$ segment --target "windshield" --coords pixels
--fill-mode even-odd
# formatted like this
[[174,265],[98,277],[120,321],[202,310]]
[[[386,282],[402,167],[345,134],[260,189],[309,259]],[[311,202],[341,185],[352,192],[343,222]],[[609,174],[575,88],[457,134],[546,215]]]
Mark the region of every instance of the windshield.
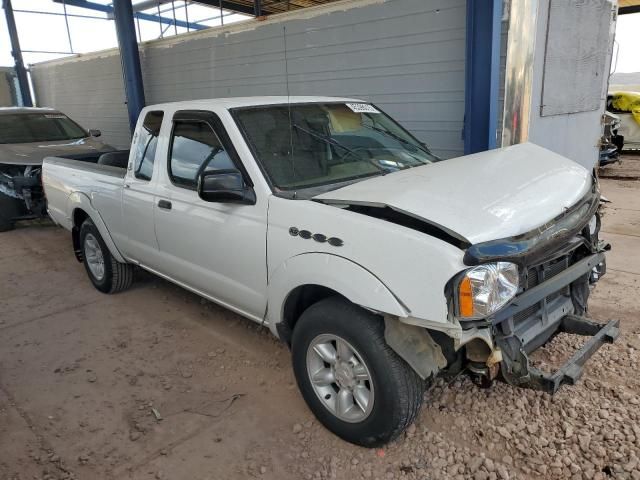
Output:
[[88,137],[87,132],[63,114],[53,112],[51,113],[36,113],[4,114],[0,115],[0,144],[26,143],[30,143],[76,139]]
[[429,150],[389,117],[370,104],[360,103],[315,103],[264,106],[235,109],[233,113],[249,144],[272,184],[277,190],[290,191],[341,183],[392,172],[430,163],[438,160]]

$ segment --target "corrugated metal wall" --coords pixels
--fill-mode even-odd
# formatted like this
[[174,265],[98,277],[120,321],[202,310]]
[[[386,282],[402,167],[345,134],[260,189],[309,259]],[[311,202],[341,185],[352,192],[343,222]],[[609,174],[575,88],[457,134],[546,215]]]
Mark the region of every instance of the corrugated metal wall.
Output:
[[[465,0],[360,0],[333,4],[272,17],[266,21],[251,21],[143,44],[141,50],[147,103],[218,97],[287,94],[287,70],[290,95],[328,95],[360,97],[378,104],[442,156],[450,157],[462,154],[463,146],[461,138],[464,110]],[[119,146],[125,146],[129,140],[119,57],[116,50],[100,54],[34,65],[32,69],[38,104],[59,108],[87,127],[103,129],[105,139]]]
[[496,140],[496,144],[499,148],[501,144],[503,123],[505,90],[505,72],[508,40],[509,22],[508,13],[510,4],[509,0],[503,0],[503,13],[501,23],[500,52],[500,71],[499,88],[497,114]]

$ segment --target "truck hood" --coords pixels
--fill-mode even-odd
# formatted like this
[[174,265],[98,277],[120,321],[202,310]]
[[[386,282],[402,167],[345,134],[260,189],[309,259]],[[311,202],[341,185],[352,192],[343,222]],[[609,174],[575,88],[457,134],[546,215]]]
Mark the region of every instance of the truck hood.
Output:
[[534,144],[526,143],[447,160],[362,181],[317,196],[313,199],[328,204],[376,207],[386,207],[424,221],[443,230],[448,234],[472,244],[511,237],[528,232],[547,223],[583,198],[591,187],[591,172],[575,162]]
[[13,144],[0,144],[0,164],[19,165],[41,165],[44,158],[48,156],[59,156],[66,157],[76,155],[111,151],[113,148],[104,143],[97,140],[92,137],[78,139],[48,142]]

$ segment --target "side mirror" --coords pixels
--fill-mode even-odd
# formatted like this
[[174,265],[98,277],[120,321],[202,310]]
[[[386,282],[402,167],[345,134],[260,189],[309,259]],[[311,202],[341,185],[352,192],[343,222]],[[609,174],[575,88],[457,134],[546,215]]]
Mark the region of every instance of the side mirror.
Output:
[[91,129],[88,131],[90,136],[95,137],[100,137],[101,135],[101,131],[97,129]]
[[200,198],[208,202],[255,204],[256,200],[255,193],[252,188],[246,185],[242,173],[237,170],[229,169],[201,173],[198,179],[197,188],[197,192]]

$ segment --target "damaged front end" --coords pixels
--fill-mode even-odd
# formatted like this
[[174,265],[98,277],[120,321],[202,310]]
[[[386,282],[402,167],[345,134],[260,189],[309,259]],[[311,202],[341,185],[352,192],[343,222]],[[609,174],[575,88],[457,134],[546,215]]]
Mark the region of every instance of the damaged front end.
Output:
[[15,221],[40,217],[46,215],[46,205],[44,193],[41,181],[41,165],[22,165],[0,164],[0,231],[11,229]]
[[[492,348],[478,349],[478,342],[467,345],[467,358],[470,371],[481,378],[492,379],[497,375],[497,365],[504,379],[511,384],[555,393],[564,383],[574,384],[581,375],[585,362],[605,343],[612,343],[619,336],[618,321],[599,324],[585,318],[590,289],[606,271],[605,252],[611,247],[598,239],[600,224],[599,210],[600,198],[595,182],[592,191],[576,205],[551,222],[537,230],[517,237],[473,245],[465,253],[464,262],[471,267],[492,262],[509,262],[517,265],[519,274],[518,290],[514,297],[502,308],[485,318],[459,322],[463,330],[475,330],[490,329],[493,339]],[[592,337],[555,373],[545,373],[531,365],[529,355],[560,332]]]

